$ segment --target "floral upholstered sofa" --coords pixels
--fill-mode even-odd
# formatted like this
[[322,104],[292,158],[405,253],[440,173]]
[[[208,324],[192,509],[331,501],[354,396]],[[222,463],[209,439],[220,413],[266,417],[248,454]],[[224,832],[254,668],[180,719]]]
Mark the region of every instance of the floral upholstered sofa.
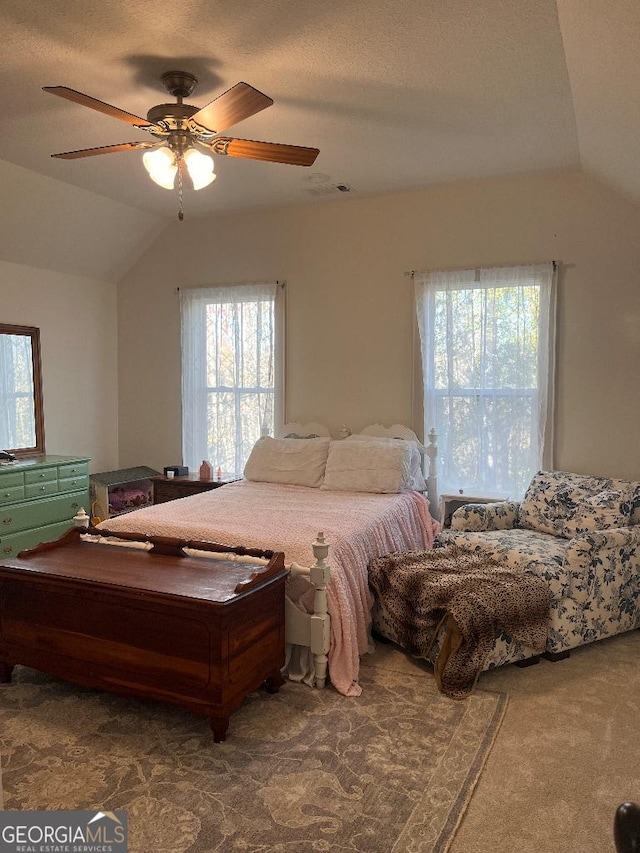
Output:
[[[640,627],[640,483],[554,471],[540,471],[533,478],[521,503],[509,501],[487,504],[468,504],[453,513],[451,529],[443,531],[437,536],[436,547],[452,542],[489,555],[508,566],[521,568],[545,580],[551,590],[551,604],[545,657],[553,659],[565,657],[572,648]],[[493,652],[486,662],[485,669],[532,656],[526,648],[519,647],[503,635],[497,641]]]

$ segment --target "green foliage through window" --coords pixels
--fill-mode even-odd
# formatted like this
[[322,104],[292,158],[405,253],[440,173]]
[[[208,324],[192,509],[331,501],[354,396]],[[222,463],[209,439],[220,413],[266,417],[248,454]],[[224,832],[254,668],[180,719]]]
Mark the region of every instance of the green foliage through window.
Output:
[[425,431],[435,426],[438,436],[441,491],[462,489],[479,494],[510,494],[513,498],[522,495],[534,472],[541,466],[549,394],[550,354],[549,338],[553,268],[551,264],[525,267],[416,274],[416,298],[421,337],[424,387]]

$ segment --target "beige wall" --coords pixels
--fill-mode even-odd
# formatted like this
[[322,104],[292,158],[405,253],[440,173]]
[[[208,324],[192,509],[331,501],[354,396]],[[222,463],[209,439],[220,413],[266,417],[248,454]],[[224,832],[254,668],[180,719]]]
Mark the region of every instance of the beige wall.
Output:
[[116,283],[167,224],[160,218],[51,178],[0,160],[0,183],[4,203],[0,207],[0,322],[40,327],[42,348],[46,450],[52,454],[80,454],[90,456],[92,472],[118,467],[117,310]]
[[640,417],[637,371],[640,358],[640,209],[577,171],[468,182],[373,199],[348,197],[329,202],[215,218],[186,220],[171,227],[119,283],[118,308],[119,338],[120,464],[147,464],[158,468],[180,461],[180,332],[177,287],[271,279],[287,280],[287,419],[322,420],[336,433],[345,422],[355,431],[370,422],[410,422],[412,415],[413,294],[407,270],[525,262],[558,259],[565,265],[559,300],[556,436],[556,468],[640,478],[640,455],[635,437]]
[[[0,207],[0,260],[116,283],[166,226],[166,220],[74,186],[0,160],[0,181],[3,203]],[[0,295],[5,289],[0,281]]]
[[91,471],[109,470],[118,466],[117,426],[117,362],[116,285],[88,278],[44,270],[0,260],[0,320],[5,323],[40,327],[46,449],[51,454],[91,456]]

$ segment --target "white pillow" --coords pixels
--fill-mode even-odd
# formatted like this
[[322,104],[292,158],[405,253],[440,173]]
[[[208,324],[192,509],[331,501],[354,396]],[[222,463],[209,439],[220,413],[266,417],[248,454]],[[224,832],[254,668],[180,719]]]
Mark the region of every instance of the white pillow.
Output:
[[253,447],[244,469],[244,477],[248,480],[258,482],[267,482],[314,487],[318,487],[322,483],[331,439],[327,438],[295,439],[291,438],[277,439],[266,436],[259,439]]
[[374,436],[363,434],[355,434],[347,437],[344,441],[397,442],[403,443],[409,445],[411,449],[410,470],[409,478],[406,487],[417,491],[425,491],[427,487],[422,468],[423,463],[422,454],[417,443],[410,440]]
[[410,476],[411,450],[408,442],[391,440],[379,442],[339,440],[331,441],[322,489],[379,493],[395,493],[405,488]]

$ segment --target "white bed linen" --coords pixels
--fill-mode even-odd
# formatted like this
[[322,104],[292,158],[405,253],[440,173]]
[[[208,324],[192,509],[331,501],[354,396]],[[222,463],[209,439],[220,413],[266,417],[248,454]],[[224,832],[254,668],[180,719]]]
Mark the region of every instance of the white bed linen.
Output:
[[439,527],[428,514],[428,502],[421,494],[408,490],[393,495],[327,491],[299,486],[242,481],[207,492],[135,511],[104,522],[100,526],[112,530],[210,541],[229,546],[242,546],[284,551],[286,564],[312,565],[314,561],[311,544],[322,530],[330,547],[328,563],[332,570],[328,588],[328,607],[331,618],[329,675],[334,688],[346,695],[359,695],[359,655],[372,650],[370,637],[372,594],[368,586],[367,567],[371,559],[394,551],[429,548]]

